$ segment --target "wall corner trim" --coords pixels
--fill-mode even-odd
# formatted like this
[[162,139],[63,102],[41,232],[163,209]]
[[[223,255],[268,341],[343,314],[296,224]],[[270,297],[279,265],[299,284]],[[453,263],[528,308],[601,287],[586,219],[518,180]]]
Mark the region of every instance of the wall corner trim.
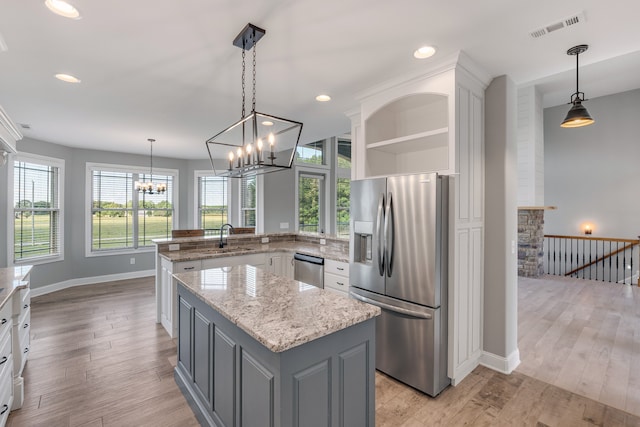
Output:
[[520,363],[519,350],[516,348],[507,358],[484,351],[481,357],[480,364],[486,367],[504,374],[511,374],[517,367]]
[[155,275],[156,271],[153,269],[151,270],[145,270],[123,273],[72,279],[40,287],[31,288],[31,297],[36,297],[72,287],[96,284],[113,281],[130,279],[146,277]]

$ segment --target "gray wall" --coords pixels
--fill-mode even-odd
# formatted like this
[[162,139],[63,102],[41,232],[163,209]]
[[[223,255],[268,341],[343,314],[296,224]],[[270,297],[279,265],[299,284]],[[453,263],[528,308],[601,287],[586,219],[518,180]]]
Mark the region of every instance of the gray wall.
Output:
[[592,99],[584,104],[595,120],[595,124],[581,128],[567,129],[559,127],[570,106],[564,105],[545,109],[544,115],[545,165],[545,205],[557,206],[558,210],[545,212],[545,234],[583,235],[583,225],[588,222],[594,225],[593,237],[636,238],[640,233],[640,199],[638,195],[640,149],[640,89]]
[[[296,205],[295,196],[295,168],[292,169],[264,175],[264,232],[290,232],[295,230],[295,209]],[[279,227],[281,222],[289,222],[289,229],[283,229]]]
[[[18,142],[18,152],[29,153],[65,159],[64,216],[64,260],[35,266],[31,275],[31,286],[35,288],[74,279],[138,271],[151,270],[155,268],[154,252],[94,257],[85,257],[85,198],[86,162],[92,162],[121,165],[133,165],[148,166],[149,156],[72,148],[35,140],[25,139]],[[179,227],[187,228],[187,215],[183,214],[188,202],[188,195],[192,180],[187,179],[188,161],[154,157],[154,165],[160,168],[179,169],[179,186],[177,190],[179,197]],[[7,192],[4,188],[0,196],[6,212]],[[6,266],[7,261],[6,244],[4,244],[2,259]],[[135,265],[130,264],[130,257],[136,257]],[[8,168],[4,167],[1,172],[6,176]],[[2,231],[6,236],[6,226],[2,225]]]
[[512,81],[506,75],[494,79],[485,92],[485,233],[484,312],[483,351],[505,358],[515,355],[517,350],[517,261],[515,247],[517,240],[517,165],[516,90]]

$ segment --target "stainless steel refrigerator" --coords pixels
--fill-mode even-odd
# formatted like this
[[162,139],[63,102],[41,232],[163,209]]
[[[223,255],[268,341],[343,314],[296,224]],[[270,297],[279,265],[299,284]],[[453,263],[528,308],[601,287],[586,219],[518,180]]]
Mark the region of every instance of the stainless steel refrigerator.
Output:
[[407,384],[432,396],[439,394],[451,381],[447,376],[447,325],[448,177],[433,173],[351,181],[350,295],[354,298],[382,307],[382,315],[376,319],[376,368],[381,371]]

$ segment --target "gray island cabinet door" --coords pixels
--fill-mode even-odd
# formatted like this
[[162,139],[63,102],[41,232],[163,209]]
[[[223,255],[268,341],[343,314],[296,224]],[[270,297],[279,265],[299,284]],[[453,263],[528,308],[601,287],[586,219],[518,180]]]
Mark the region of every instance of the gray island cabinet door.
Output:
[[241,405],[241,425],[244,427],[274,427],[274,374],[261,363],[249,354],[246,350],[242,349],[242,363],[241,386],[242,390]]
[[235,426],[234,422],[236,403],[236,389],[235,385],[236,373],[236,356],[237,346],[236,342],[218,328],[214,327],[213,369],[213,411],[214,417],[219,424],[225,426]]
[[192,379],[192,365],[191,361],[192,353],[192,337],[191,333],[192,329],[192,305],[182,297],[179,297],[178,319],[179,323],[178,356],[178,364],[182,365],[184,371],[189,374],[190,379]]
[[211,387],[210,375],[211,369],[210,349],[211,343],[211,329],[212,325],[211,321],[196,308],[194,312],[193,354],[193,378],[196,390],[200,395],[202,401],[211,403],[211,395],[210,391]]
[[330,369],[330,360],[324,360],[319,363],[301,371],[293,375],[293,410],[294,426],[315,427],[326,427],[331,425],[331,409],[330,402],[331,398],[330,381],[331,372]]

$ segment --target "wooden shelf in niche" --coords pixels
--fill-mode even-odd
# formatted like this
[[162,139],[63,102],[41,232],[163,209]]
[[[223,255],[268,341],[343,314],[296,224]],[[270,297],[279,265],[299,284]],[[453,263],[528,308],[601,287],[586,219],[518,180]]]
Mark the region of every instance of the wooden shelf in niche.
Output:
[[411,152],[420,151],[431,148],[444,147],[448,145],[448,127],[427,131],[411,135],[399,137],[388,140],[367,144],[367,149],[374,149],[385,152],[397,154]]

